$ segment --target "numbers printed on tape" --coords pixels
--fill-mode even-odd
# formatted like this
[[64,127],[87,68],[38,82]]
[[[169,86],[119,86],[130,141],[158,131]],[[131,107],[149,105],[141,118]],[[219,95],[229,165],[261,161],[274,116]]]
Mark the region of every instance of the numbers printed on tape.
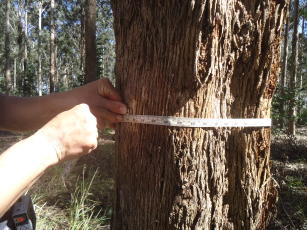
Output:
[[147,124],[167,126],[182,127],[271,127],[271,118],[256,118],[248,119],[250,118],[240,119],[214,119],[192,118],[178,117],[164,116],[142,115],[124,115],[124,119],[123,122],[134,123]]

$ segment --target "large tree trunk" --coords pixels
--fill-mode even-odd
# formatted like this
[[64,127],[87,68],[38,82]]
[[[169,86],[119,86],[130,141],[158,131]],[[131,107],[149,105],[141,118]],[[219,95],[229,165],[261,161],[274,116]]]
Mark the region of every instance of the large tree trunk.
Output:
[[[284,1],[265,0],[265,1],[214,0],[179,1],[169,0],[153,2],[149,1],[126,1],[112,0],[116,41],[116,65],[115,70],[118,86],[132,114],[169,115],[184,117],[223,118],[265,118],[270,116],[271,101],[278,75],[280,36],[287,5]],[[276,193],[270,173],[269,163],[270,149],[270,128],[182,128],[166,127],[138,124],[122,124],[118,127],[116,166],[116,199],[112,223],[113,230],[126,229],[132,230],[185,229],[264,229],[275,203]]]
[[[288,46],[289,26],[289,18],[290,20],[289,10],[288,10],[286,18],[288,18],[286,20],[284,32],[284,36],[283,53],[282,64],[281,68],[280,81],[279,88],[280,86],[280,96],[281,98],[279,108],[279,122],[280,128],[284,128],[285,107],[285,103],[284,105],[285,100],[285,96],[286,78],[287,74],[288,56]],[[291,1],[292,0],[289,0],[289,6]]]
[[5,16],[5,49],[4,53],[5,63],[5,89],[7,94],[9,94],[12,89],[12,79],[11,75],[12,67],[11,69],[12,63],[11,56],[10,51],[11,53],[10,44],[10,33],[11,35],[10,26],[10,16],[11,18],[10,11],[10,6],[11,2],[10,0],[6,0],[5,5],[6,3]]
[[296,131],[296,124],[297,108],[296,104],[297,100],[297,72],[298,50],[298,18],[299,0],[294,0],[293,4],[294,9],[293,16],[293,26],[292,47],[292,52],[290,62],[289,86],[290,96],[289,104],[288,109],[288,120],[289,118],[288,127],[288,133],[292,135],[295,135]]
[[88,82],[93,81],[97,79],[97,61],[96,40],[96,0],[86,0],[85,24],[85,82]]
[[50,11],[50,68],[49,83],[50,93],[54,92],[56,91],[57,83],[57,79],[56,74],[57,76],[56,58],[57,57],[56,50],[56,46],[55,41],[56,37],[55,26],[55,0],[51,0]]

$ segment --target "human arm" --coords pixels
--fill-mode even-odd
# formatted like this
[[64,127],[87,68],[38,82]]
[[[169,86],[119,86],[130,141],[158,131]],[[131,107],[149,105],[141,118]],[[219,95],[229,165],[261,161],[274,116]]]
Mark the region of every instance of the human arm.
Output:
[[107,79],[104,78],[99,80],[74,89],[70,91],[59,93],[54,93],[46,96],[25,98],[0,95],[0,108],[1,112],[0,119],[0,129],[16,131],[22,131],[35,130],[41,127],[58,114],[62,112],[70,109],[76,105],[83,103],[89,105],[92,113],[97,117],[99,126],[103,126],[105,122],[115,123],[122,120],[121,114],[125,114],[127,110],[126,106],[122,103],[119,95]]
[[61,161],[77,157],[88,153],[96,148],[98,135],[97,126],[97,121],[87,105],[82,104],[58,115],[33,135],[17,143],[0,155],[0,217],[4,214],[7,209],[42,175],[46,169],[56,164]]

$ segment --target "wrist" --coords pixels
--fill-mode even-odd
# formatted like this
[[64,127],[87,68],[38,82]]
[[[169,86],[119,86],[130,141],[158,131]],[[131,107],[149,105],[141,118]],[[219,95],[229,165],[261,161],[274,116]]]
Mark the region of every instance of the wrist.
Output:
[[36,146],[36,151],[33,151],[33,155],[34,153],[36,158],[37,159],[47,168],[51,167],[59,162],[58,157],[58,153],[59,149],[57,148],[58,144],[56,142],[52,137],[48,137],[43,131],[39,130],[34,134],[28,138],[28,139],[32,145]]

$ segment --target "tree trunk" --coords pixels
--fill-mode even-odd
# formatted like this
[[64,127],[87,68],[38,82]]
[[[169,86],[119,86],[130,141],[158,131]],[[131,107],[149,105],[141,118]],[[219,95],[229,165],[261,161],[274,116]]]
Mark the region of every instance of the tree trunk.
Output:
[[[271,99],[279,73],[279,46],[281,39],[281,31],[288,2],[271,0],[259,1],[241,1],[237,0],[225,1],[202,0],[180,2],[171,0],[159,1],[154,3],[150,1],[126,1],[112,0],[116,43],[116,65],[115,70],[118,86],[129,108],[130,114],[166,115],[183,117],[220,118],[265,118],[270,116]],[[270,128],[178,128],[126,123],[120,125],[117,130],[116,181],[116,198],[112,222],[112,230],[203,229],[265,229],[276,200],[276,192],[270,173],[269,159],[270,153]]]
[[86,0],[85,24],[85,82],[89,82],[93,81],[97,79],[97,62],[96,41],[96,0]]
[[85,12],[84,1],[81,0],[80,13],[80,68],[82,75],[84,75],[85,69]]
[[20,1],[18,1],[18,26],[17,24],[18,36],[17,40],[18,48],[18,54],[17,76],[18,76],[16,80],[17,80],[17,87],[19,92],[22,92],[23,88],[24,80],[23,78],[24,74],[23,75],[24,70],[23,61],[24,55],[23,48],[24,50],[24,46],[23,44],[24,40],[23,23],[22,25],[23,17],[23,11],[24,13],[23,7],[23,3]]
[[24,44],[23,53],[23,86],[22,84],[23,90],[23,94],[29,96],[30,93],[28,91],[30,90],[28,90],[30,82],[28,80],[28,4],[27,0],[24,0],[24,41],[23,46]]
[[293,27],[292,48],[292,52],[290,62],[289,86],[290,96],[288,111],[288,117],[289,121],[288,126],[288,133],[292,135],[296,135],[296,124],[297,108],[296,104],[297,100],[297,86],[296,88],[297,80],[297,72],[298,50],[298,25],[299,23],[298,18],[299,0],[294,0],[293,5],[294,5],[293,14]]
[[4,56],[5,60],[5,89],[7,94],[9,94],[11,92],[12,88],[11,70],[13,69],[11,67],[12,63],[11,56],[10,51],[11,53],[10,44],[10,33],[11,35],[10,26],[10,16],[11,18],[10,11],[10,6],[11,2],[10,0],[6,0],[5,5],[6,3],[5,15],[6,13],[5,29],[5,52]]
[[41,1],[38,6],[38,14],[39,18],[38,29],[38,47],[37,51],[38,53],[38,77],[37,81],[38,89],[38,95],[41,96],[42,96],[42,69],[41,50],[41,39],[42,21],[42,15],[43,11],[42,4]]
[[55,0],[51,0],[50,11],[50,70],[49,83],[50,93],[55,92],[56,90],[56,55],[56,46],[55,41],[56,37],[55,26]]
[[[298,96],[299,105],[297,107],[297,113],[299,118],[298,123],[300,124],[302,121],[301,116],[303,105],[303,94],[302,94],[304,89],[303,86],[303,77],[304,73],[303,69],[304,61],[304,42],[305,38],[304,37],[305,23],[305,19],[303,16],[302,23],[302,30],[300,42],[299,61],[299,71],[298,69],[299,74],[299,78],[298,87],[299,91]],[[306,4],[307,6],[307,1]]]
[[14,73],[13,78],[13,90],[16,91],[17,89],[17,69],[16,56],[14,59],[14,70],[13,75]]
[[[288,46],[289,26],[289,20],[290,16],[289,13],[289,9],[287,12],[285,27],[284,32],[284,40],[283,53],[283,57],[281,69],[280,86],[280,95],[281,99],[279,107],[279,124],[280,128],[284,128],[285,107],[284,100],[285,96],[286,78],[287,74],[288,56]],[[289,2],[289,6],[291,1],[291,0]]]

